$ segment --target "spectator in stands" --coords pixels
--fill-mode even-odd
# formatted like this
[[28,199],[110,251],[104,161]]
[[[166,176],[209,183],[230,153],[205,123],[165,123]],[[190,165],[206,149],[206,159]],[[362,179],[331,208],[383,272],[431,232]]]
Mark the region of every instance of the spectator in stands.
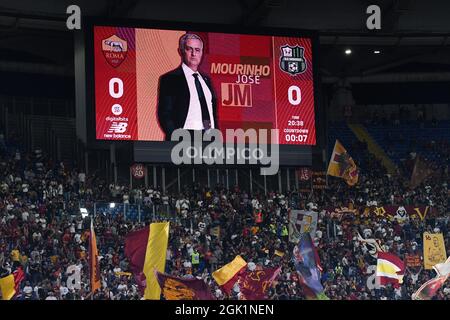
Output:
[[[371,290],[366,286],[368,268],[377,263],[370,251],[355,240],[358,232],[365,238],[376,238],[388,250],[404,258],[405,253],[422,251],[422,234],[424,230],[438,230],[443,233],[449,250],[449,177],[448,166],[437,166],[439,174],[426,180],[414,190],[409,190],[401,176],[387,174],[380,161],[368,152],[366,144],[357,142],[352,145],[360,154],[357,164],[364,168],[360,175],[360,182],[353,188],[348,188],[341,179],[329,178],[329,190],[316,190],[312,193],[292,192],[271,192],[267,195],[247,192],[235,187],[229,190],[220,185],[213,189],[195,185],[178,194],[170,195],[161,191],[159,187],[139,188],[143,198],[143,206],[150,208],[155,204],[156,212],[161,214],[169,208],[173,208],[170,239],[168,249],[167,271],[174,275],[190,277],[199,276],[211,285],[212,292],[221,299],[238,299],[238,292],[227,298],[212,278],[211,273],[230,261],[238,254],[259,266],[281,266],[283,271],[277,284],[270,291],[270,299],[305,299],[305,293],[296,279],[295,270],[290,258],[293,247],[286,235],[288,209],[293,208],[318,210],[320,216],[315,241],[324,272],[322,278],[326,295],[333,299],[409,299],[420,284],[433,276],[432,271],[422,270],[405,274],[405,285],[401,291],[386,288]],[[129,206],[139,203],[136,190],[128,190],[124,185],[109,185],[94,175],[80,176],[79,172],[52,162],[42,149],[28,154],[14,151],[0,157],[0,276],[7,275],[20,265],[24,268],[26,276],[19,293],[21,299],[61,300],[90,299],[86,248],[89,244],[89,221],[81,216],[79,206],[98,201],[128,201]],[[116,300],[140,298],[134,279],[117,275],[118,272],[129,272],[129,265],[123,253],[124,238],[130,231],[140,228],[154,218],[150,215],[145,217],[143,223],[124,219],[123,211],[111,216],[107,207],[105,215],[97,214],[95,222],[102,274],[102,289],[92,298]],[[410,219],[400,223],[372,216],[349,217],[344,219],[331,217],[325,208],[339,206],[359,208],[369,205],[381,206],[386,204],[403,205],[429,205],[439,212],[443,219],[427,220]],[[66,270],[73,263],[81,268],[81,289],[69,289]],[[449,154],[448,143],[436,141],[431,147],[448,160]],[[447,283],[439,292],[439,298],[449,299],[449,288]],[[262,211],[262,222],[256,222],[255,211]],[[276,252],[284,254],[281,258]]]

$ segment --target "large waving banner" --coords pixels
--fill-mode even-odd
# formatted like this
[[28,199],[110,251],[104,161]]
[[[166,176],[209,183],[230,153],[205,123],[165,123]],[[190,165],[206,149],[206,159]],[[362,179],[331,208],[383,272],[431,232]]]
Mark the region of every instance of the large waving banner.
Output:
[[420,267],[422,264],[421,258],[420,256],[416,254],[417,255],[405,255],[405,260],[406,266],[415,268],[416,267]]
[[298,243],[302,233],[310,233],[312,239],[313,237],[314,239],[317,228],[318,213],[313,211],[297,210],[291,210],[289,217],[289,241],[294,243]]
[[311,238],[309,234],[306,233],[301,235],[300,241],[297,246],[294,247],[293,254],[293,261],[298,274],[303,284],[313,292],[312,296],[313,295],[318,295],[324,292],[324,288],[321,282],[321,272],[319,268],[320,266],[318,259],[318,255]]
[[213,278],[225,293],[230,294],[231,291],[234,285],[238,280],[240,275],[244,271],[247,266],[247,262],[239,255],[238,255],[229,263],[217,270],[212,273]]
[[146,278],[146,285],[144,297],[145,299],[156,300],[160,299],[161,290],[154,272],[155,269],[160,272],[164,272],[166,260],[166,254],[168,243],[170,222],[162,222],[160,223],[154,223],[150,224],[150,230],[143,269],[143,272]]
[[328,168],[327,173],[328,175],[343,178],[349,186],[355,185],[358,181],[358,169],[354,161],[340,142],[337,139],[330,159]]
[[392,253],[382,252],[378,252],[377,262],[376,277],[378,277],[381,285],[383,286],[388,284],[392,284],[394,288],[398,288],[403,283],[403,279],[405,272],[405,265],[403,261],[398,257]]
[[423,220],[430,216],[434,216],[434,214],[429,206],[391,206],[376,206],[357,208],[353,209],[336,207],[337,208],[330,207],[325,209],[328,213],[334,217],[340,218],[346,214],[351,213],[355,215],[370,216],[378,216],[391,218],[396,220],[401,224],[411,219],[418,219]]
[[450,258],[444,263],[440,263],[434,266],[433,267],[437,274],[435,278],[428,281],[421,286],[412,296],[412,300],[431,300],[433,297],[444,284],[447,280],[450,275]]
[[430,270],[434,265],[445,262],[447,258],[446,255],[445,245],[442,233],[429,233],[425,232],[423,235],[424,249],[424,266],[426,270]]
[[247,271],[240,281],[240,289],[244,296],[246,300],[264,300],[268,298],[266,294],[268,289],[276,279],[281,271],[281,267],[276,268],[265,268],[262,270]]
[[185,279],[178,277],[173,276],[160,272],[156,272],[157,281],[161,289],[163,295],[166,300],[215,300],[211,293],[209,286],[202,280],[196,278],[192,279]]

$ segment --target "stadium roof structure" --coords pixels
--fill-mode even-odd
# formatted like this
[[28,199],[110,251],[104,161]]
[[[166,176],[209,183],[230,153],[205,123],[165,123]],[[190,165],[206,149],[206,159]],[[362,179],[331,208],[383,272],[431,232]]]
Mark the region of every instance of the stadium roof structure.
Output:
[[[375,83],[381,81],[446,81],[450,80],[450,22],[448,18],[450,2],[443,0],[387,0],[369,1],[353,0],[339,1],[327,0],[305,1],[283,0],[241,0],[213,1],[201,0],[190,3],[180,0],[154,1],[135,0],[95,1],[52,0],[38,1],[24,0],[20,1],[4,0],[0,8],[0,27],[2,38],[0,45],[0,71],[66,75],[73,75],[73,32],[66,29],[67,7],[73,4],[79,5],[83,17],[100,17],[114,19],[159,20],[164,21],[206,23],[241,26],[286,28],[318,31],[320,40],[320,57],[321,75],[325,83],[334,83],[344,77],[349,77],[350,82],[366,82]],[[368,30],[366,26],[368,5],[378,5],[381,10],[381,30]],[[352,54],[348,56],[343,53],[348,48],[352,48]],[[382,74],[381,80],[376,76]]]

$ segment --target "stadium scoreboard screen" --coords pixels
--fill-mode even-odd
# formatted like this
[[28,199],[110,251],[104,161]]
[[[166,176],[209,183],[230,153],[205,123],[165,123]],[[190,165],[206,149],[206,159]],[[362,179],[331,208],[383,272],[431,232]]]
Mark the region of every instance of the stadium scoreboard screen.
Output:
[[158,116],[158,101],[161,76],[179,68],[182,60],[178,50],[180,37],[187,33],[198,35],[203,43],[203,49],[199,72],[211,80],[211,93],[215,96],[217,114],[216,125],[222,133],[227,129],[279,129],[278,144],[283,145],[316,145],[314,81],[314,60],[312,48],[312,38],[306,35],[301,37],[210,32],[181,29],[177,30],[94,25],[92,41],[94,68],[95,135],[97,140],[116,140],[164,142],[164,132]]

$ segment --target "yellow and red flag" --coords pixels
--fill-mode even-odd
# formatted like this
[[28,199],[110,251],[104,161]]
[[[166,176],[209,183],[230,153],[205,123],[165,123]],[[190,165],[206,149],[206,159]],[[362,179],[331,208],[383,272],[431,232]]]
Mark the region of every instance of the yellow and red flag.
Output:
[[124,249],[125,255],[128,259],[130,264],[130,269],[133,273],[139,288],[145,299],[159,300],[161,295],[161,290],[156,279],[155,271],[163,273],[165,269],[166,256],[169,234],[169,222],[163,222],[161,223],[154,223],[144,228],[130,233],[126,236]]
[[336,140],[334,148],[329,163],[327,174],[333,176],[342,178],[346,181],[348,185],[353,186],[358,182],[358,175],[359,177],[358,169],[354,161],[340,142]]
[[91,292],[95,292],[96,290],[101,288],[100,267],[98,257],[98,251],[96,242],[96,238],[93,223],[93,219],[91,219],[90,235],[89,248],[89,256],[90,270],[90,274]]
[[381,285],[386,285],[390,282],[396,289],[403,283],[403,279],[405,272],[405,265],[403,261],[398,257],[392,253],[382,252],[378,252],[377,259],[377,263],[376,276],[379,277]]
[[215,280],[227,294],[230,294],[231,290],[236,282],[239,278],[240,273],[244,271],[248,263],[239,255],[234,258],[235,259],[221,268],[213,272],[212,275]]
[[158,300],[160,299],[161,289],[159,285],[155,274],[155,270],[163,273],[165,270],[166,257],[169,235],[169,222],[164,222],[162,223],[152,223],[150,226],[150,232],[147,247],[143,271],[146,278],[146,285],[144,297],[145,299]]
[[2,300],[10,300],[19,292],[20,286],[21,281],[25,278],[25,274],[22,268],[23,267],[18,267],[13,273],[5,277],[1,278],[0,279],[0,289]]

